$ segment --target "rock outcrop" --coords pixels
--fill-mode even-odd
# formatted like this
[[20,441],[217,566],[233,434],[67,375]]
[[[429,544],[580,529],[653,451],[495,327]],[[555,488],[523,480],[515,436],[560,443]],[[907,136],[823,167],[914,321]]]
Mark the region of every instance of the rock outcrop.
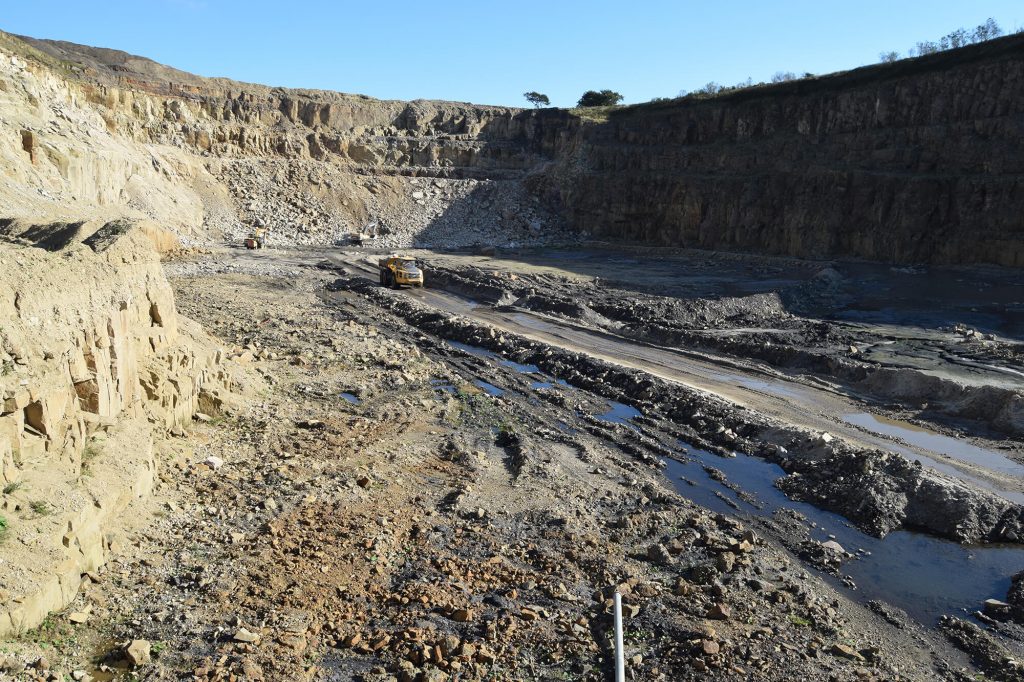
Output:
[[173,295],[154,249],[143,232],[124,222],[113,222],[90,233],[69,233],[64,226],[39,226],[0,241],[0,437],[0,514],[3,518],[3,569],[0,573],[0,637],[36,626],[49,612],[72,601],[85,574],[103,565],[116,545],[127,507],[153,490],[157,473],[153,439],[187,421],[202,407],[209,412],[221,401],[229,380],[220,364],[220,355],[197,325],[176,315]]
[[[606,123],[582,126],[570,144],[554,150],[562,166],[556,182],[569,220],[604,239],[821,258],[860,258],[892,262],[1024,264],[1024,221],[1020,209],[1024,163],[1024,35],[1015,36],[905,62],[866,67],[846,73],[745,90],[707,100],[681,100],[637,106],[613,112]],[[557,117],[551,124],[560,131],[565,123]]]
[[[17,39],[0,33],[0,111],[12,112],[0,122],[0,130],[13,140],[0,159],[13,172],[0,194],[11,194],[5,218],[73,221],[86,211],[107,219],[118,217],[149,218],[175,230],[184,240],[241,239],[255,226],[270,226],[270,244],[332,244],[362,230],[377,233],[384,245],[538,244],[564,239],[561,217],[529,194],[522,179],[548,160],[532,143],[534,121],[516,109],[434,101],[398,102],[330,92],[281,89],[192,76],[131,55],[69,44]],[[65,207],[75,201],[77,214],[69,215]],[[424,175],[436,182],[420,183]]]
[[1024,143],[1019,128],[1024,109],[1024,36],[1018,35],[916,59],[740,91],[706,100],[687,98],[618,109],[602,123],[552,108],[538,111],[434,101],[397,102],[332,92],[275,88],[193,76],[123,52],[0,35],[1,108],[14,113],[0,124],[9,140],[1,159],[11,170],[10,218],[55,211],[70,198],[103,214],[153,218],[191,239],[239,239],[254,225],[269,225],[272,243],[327,244],[372,227],[388,246],[534,245],[567,239],[563,226],[599,239],[824,258],[861,258],[895,262],[1024,264],[1024,224],[1018,211]]

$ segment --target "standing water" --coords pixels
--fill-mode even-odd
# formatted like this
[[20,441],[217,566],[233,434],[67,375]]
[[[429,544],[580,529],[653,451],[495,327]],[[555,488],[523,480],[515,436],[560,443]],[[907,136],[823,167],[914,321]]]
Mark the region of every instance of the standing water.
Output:
[[[1024,547],[995,545],[969,546],[909,531],[896,531],[881,540],[861,532],[840,516],[788,498],[772,482],[785,475],[781,467],[757,458],[739,454],[734,458],[723,458],[681,443],[682,451],[695,461],[686,464],[666,459],[666,473],[679,493],[703,506],[727,514],[770,516],[777,510],[787,508],[799,512],[817,526],[810,533],[815,540],[826,541],[831,534],[849,552],[857,553],[858,557],[845,562],[840,571],[853,579],[863,599],[879,599],[902,609],[920,622],[930,625],[941,615],[977,611],[986,598],[1005,598],[1013,574],[1024,569]],[[733,491],[708,476],[702,465],[712,466],[724,472],[729,480],[755,499],[743,499]],[[731,501],[736,507],[725,502],[722,497]],[[691,486],[683,478],[696,484]]]

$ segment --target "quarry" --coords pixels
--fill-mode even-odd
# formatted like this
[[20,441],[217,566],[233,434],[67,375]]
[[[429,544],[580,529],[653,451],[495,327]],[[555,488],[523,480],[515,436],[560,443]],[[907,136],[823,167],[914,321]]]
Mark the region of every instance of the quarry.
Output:
[[[403,102],[202,77],[116,50],[0,33],[0,680],[612,680],[615,594],[621,597],[628,680],[1024,680],[1024,116],[1024,34],[935,54],[697,99],[681,98],[596,112],[501,107],[428,100]],[[424,287],[382,286],[381,261],[398,252],[419,264]]]

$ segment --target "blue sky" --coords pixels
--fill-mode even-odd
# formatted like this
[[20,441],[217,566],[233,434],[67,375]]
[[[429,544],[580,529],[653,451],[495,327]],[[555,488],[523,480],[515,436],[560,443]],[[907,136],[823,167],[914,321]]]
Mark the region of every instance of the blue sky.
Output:
[[282,86],[321,88],[395,99],[434,98],[490,104],[523,105],[522,92],[533,89],[550,95],[553,105],[572,106],[584,90],[609,88],[621,92],[628,104],[695,89],[710,81],[731,85],[749,78],[766,81],[777,71],[825,73],[875,62],[882,51],[906,51],[920,40],[937,39],[955,28],[976,26],[991,15],[1008,31],[1024,26],[1024,3],[1019,0],[861,0],[843,3],[825,0],[753,1],[634,0],[630,2],[556,0],[495,3],[478,0],[290,2],[197,0],[7,1],[0,11],[0,28],[9,32],[126,50],[193,73]]

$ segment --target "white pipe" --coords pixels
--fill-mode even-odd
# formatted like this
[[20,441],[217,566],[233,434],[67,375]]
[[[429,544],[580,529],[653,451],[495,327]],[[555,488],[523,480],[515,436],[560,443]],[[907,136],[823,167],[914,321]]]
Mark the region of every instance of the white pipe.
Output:
[[616,682],[625,682],[625,671],[624,658],[623,637],[622,616],[621,595],[617,590],[614,594],[614,616],[615,638],[616,678]]

